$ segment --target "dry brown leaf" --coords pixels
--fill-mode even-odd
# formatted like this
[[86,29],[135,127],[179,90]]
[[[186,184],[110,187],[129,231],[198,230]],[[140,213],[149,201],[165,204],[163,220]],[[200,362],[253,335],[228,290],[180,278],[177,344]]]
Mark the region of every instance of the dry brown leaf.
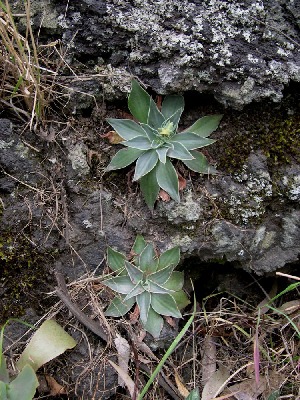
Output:
[[289,315],[297,311],[298,310],[300,310],[300,300],[292,300],[294,301],[290,301],[283,304],[278,308],[278,310],[288,315]]
[[174,371],[175,381],[178,389],[181,395],[185,398],[189,395],[189,391],[188,390],[182,382],[182,381],[177,372],[175,368]]
[[107,133],[100,136],[103,138],[107,138],[110,144],[118,144],[124,141],[124,139],[120,136],[119,135],[116,131],[110,131]]
[[165,319],[166,321],[171,327],[176,328],[176,323],[175,319],[169,316],[166,316]]
[[179,174],[180,173],[176,173],[178,174],[179,187],[179,191],[183,191],[186,187],[186,179]]
[[213,375],[216,371],[216,346],[214,340],[210,335],[206,335],[206,336],[203,343],[202,350],[202,377],[201,381],[204,386]]
[[263,376],[260,380],[260,383],[258,387],[256,385],[256,381],[254,376],[252,379],[248,379],[239,383],[233,385],[228,388],[232,394],[235,392],[234,397],[238,400],[256,400],[258,396],[259,396],[265,391],[267,387],[267,383],[265,378]]
[[[120,334],[116,334],[116,338],[114,340],[118,355],[118,363],[120,367],[127,375],[128,373],[128,367],[130,356],[130,346],[127,340],[119,335]],[[124,386],[125,382],[124,381],[121,377],[122,376],[118,375],[118,383],[120,386]]]
[[130,322],[133,324],[137,323],[140,314],[138,305],[136,304],[133,312],[131,313],[130,314]]
[[[117,372],[124,382],[132,398],[134,398],[133,397],[135,390],[135,384],[134,382],[126,372],[112,361],[110,360],[108,360],[108,361]],[[136,392],[138,398],[139,394],[138,389]]]
[[56,381],[53,377],[49,375],[45,375],[46,380],[49,388],[50,390],[50,396],[60,396],[58,395],[66,394],[66,392],[65,388]]
[[162,201],[167,202],[171,201],[170,200],[170,198],[169,194],[162,189],[159,192],[159,197],[160,197]]
[[230,375],[228,371],[224,366],[220,365],[218,370],[213,374],[209,380],[208,380],[203,389],[201,400],[211,400],[218,395],[220,389],[227,380],[229,379]]

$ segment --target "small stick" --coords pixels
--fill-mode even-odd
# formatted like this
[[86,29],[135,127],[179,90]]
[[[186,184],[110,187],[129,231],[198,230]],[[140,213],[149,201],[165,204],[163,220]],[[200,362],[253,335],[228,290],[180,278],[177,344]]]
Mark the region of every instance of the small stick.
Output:
[[300,277],[295,276],[279,272],[276,272],[276,275],[285,277],[300,281]]

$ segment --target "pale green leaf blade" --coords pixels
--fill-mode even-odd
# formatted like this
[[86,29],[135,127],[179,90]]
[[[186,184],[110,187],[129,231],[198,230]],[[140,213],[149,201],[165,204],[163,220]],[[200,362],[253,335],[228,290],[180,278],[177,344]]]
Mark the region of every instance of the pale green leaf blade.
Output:
[[37,330],[26,347],[17,363],[18,368],[21,369],[28,363],[33,369],[35,371],[49,361],[58,356],[67,350],[76,346],[76,342],[55,320],[46,320]]
[[161,294],[168,294],[172,293],[172,290],[166,288],[162,285],[160,285],[154,282],[150,279],[146,282],[148,283],[148,287],[147,290],[152,293]]
[[179,192],[178,176],[171,162],[167,159],[165,165],[160,162],[157,164],[156,173],[157,182],[161,188],[167,192],[174,200],[178,202],[180,201]]
[[149,137],[143,136],[138,136],[136,137],[131,139],[125,142],[122,142],[123,145],[128,147],[140,150],[147,150],[151,149],[151,143],[148,138]]
[[173,148],[170,148],[167,155],[169,157],[181,160],[190,160],[194,159],[193,155],[191,153],[182,143],[178,142],[173,142]]
[[200,137],[200,136],[190,132],[183,132],[185,133],[180,133],[175,135],[170,139],[170,143],[177,142],[178,142],[185,146],[187,150],[191,150],[204,147],[209,145],[215,142],[215,140]]
[[168,250],[161,254],[159,258],[159,262],[157,270],[159,270],[168,267],[169,265],[173,265],[175,267],[177,266],[180,260],[180,248],[177,246]]
[[125,267],[130,278],[133,284],[136,284],[143,279],[143,272],[139,270],[136,266],[127,261],[125,261]]
[[140,86],[136,80],[132,80],[131,85],[131,90],[128,99],[128,107],[133,116],[140,122],[147,124],[151,98],[147,92]]
[[161,113],[158,109],[155,103],[151,97],[150,104],[149,113],[148,117],[147,124],[151,126],[152,128],[157,129],[161,127],[165,120],[164,116]]
[[175,267],[176,266],[170,265],[165,268],[148,275],[148,279],[155,283],[159,285],[164,285],[170,277],[172,272]]
[[113,128],[118,134],[120,136],[125,140],[129,140],[138,136],[146,136],[146,133],[144,129],[138,124],[135,121],[126,119],[116,119],[111,118],[107,119],[107,121]]
[[[5,382],[3,383],[8,383],[9,381],[9,376],[6,364],[6,361],[4,355],[0,353],[0,381]],[[1,396],[0,398],[1,400]]]
[[0,399],[3,400],[9,400],[7,396],[7,387],[6,383],[5,383],[2,381],[0,381]]
[[141,177],[140,182],[139,180],[141,190],[145,199],[146,203],[150,209],[153,209],[154,205],[155,202],[158,196],[159,190],[159,186],[157,182],[156,173],[156,167],[154,167],[148,174]]
[[151,142],[157,140],[157,130],[156,130],[148,125],[146,124],[141,124],[141,125],[150,141]]
[[138,282],[134,288],[128,293],[124,300],[126,301],[132,298],[136,298],[136,296],[137,296],[144,292],[145,290],[141,284],[141,282]]
[[126,167],[135,161],[138,157],[144,153],[144,151],[142,150],[137,149],[133,148],[129,148],[127,149],[122,149],[118,151],[112,159],[109,165],[107,166],[106,171],[109,171],[124,168]]
[[[37,377],[33,369],[30,365],[25,365],[15,379],[9,384],[7,392],[8,398],[10,400],[32,400],[34,397],[37,388],[39,384]],[[44,346],[47,346],[46,342]]]
[[107,250],[107,263],[111,270],[115,272],[120,272],[125,266],[125,262],[126,256],[121,253],[117,251],[110,247],[108,247]]
[[185,128],[185,132],[191,132],[196,134],[204,138],[207,137],[218,128],[220,122],[223,116],[224,115],[219,115],[215,115],[205,116],[197,120],[193,125],[186,129]]
[[177,122],[173,121],[176,126],[180,118],[182,112],[184,108],[184,100],[183,96],[179,95],[167,95],[164,99],[162,103],[162,109],[161,111],[166,120],[173,116],[179,110],[181,110],[179,117]]
[[183,160],[183,162],[187,167],[193,171],[200,173],[207,174],[212,174],[216,173],[216,172],[215,168],[209,165],[207,160],[205,156],[200,152],[192,149],[191,153],[195,159],[191,160]]
[[115,317],[119,317],[124,315],[131,309],[135,302],[135,298],[132,298],[126,301],[124,301],[124,296],[115,296],[111,303],[106,310],[105,313],[106,316]]
[[143,236],[138,234],[136,237],[134,244],[132,249],[135,254],[137,255],[141,253],[143,251],[147,244]]
[[152,244],[147,244],[147,245],[140,255],[139,258],[139,267],[143,272],[147,271],[148,273],[153,272],[157,269],[158,260],[156,259],[156,255]]
[[190,300],[188,298],[186,294],[183,290],[181,290],[174,293],[172,293],[172,297],[173,297],[176,303],[179,310],[184,308],[188,305],[190,304]]
[[155,293],[151,295],[151,305],[156,312],[161,315],[170,316],[177,318],[181,318],[182,316],[179,310],[173,297],[169,294],[155,294]]
[[148,315],[149,313],[151,296],[149,292],[145,291],[136,297],[136,301],[138,305],[140,313],[140,319],[144,326],[145,325],[146,325],[148,319]]
[[140,156],[137,161],[135,169],[135,173],[133,178],[133,182],[138,180],[142,177],[148,174],[156,165],[158,161],[158,156],[156,150],[149,150]]
[[200,389],[197,388],[193,389],[189,394],[187,398],[186,396],[186,400],[200,400],[200,395],[199,390]]
[[155,312],[151,306],[150,306],[148,314],[148,318],[146,323],[144,326],[145,330],[151,334],[154,338],[158,338],[162,329],[163,325],[163,319],[159,314]]
[[184,276],[183,272],[177,271],[173,271],[170,277],[166,283],[164,285],[165,288],[170,289],[176,291],[180,291],[178,290],[182,289],[184,282]]
[[134,287],[135,285],[133,284],[128,276],[118,276],[108,279],[104,280],[102,283],[118,293],[127,295]]
[[160,162],[164,164],[166,163],[166,159],[168,151],[172,149],[169,147],[159,147],[161,148],[157,148],[156,151]]

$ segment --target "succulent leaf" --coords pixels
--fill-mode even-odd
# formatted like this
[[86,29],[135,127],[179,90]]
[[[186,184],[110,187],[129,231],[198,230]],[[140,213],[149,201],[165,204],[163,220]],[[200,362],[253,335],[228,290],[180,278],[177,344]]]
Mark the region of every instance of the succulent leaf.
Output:
[[145,132],[147,136],[150,141],[151,142],[157,139],[157,130],[156,130],[148,125],[146,124],[141,124],[141,125]]
[[147,281],[147,290],[153,294],[153,293],[160,294],[168,294],[172,293],[172,289],[165,288],[164,285],[160,285],[155,282],[154,281],[150,279],[150,276],[149,279]]
[[17,400],[24,399],[28,400],[33,399],[37,388],[39,384],[36,374],[31,366],[27,364],[23,367],[21,371],[13,381],[8,385],[7,394],[7,398],[10,400]]
[[103,281],[102,283],[110,288],[115,291],[121,294],[126,294],[126,295],[136,286],[132,283],[131,279],[127,276],[118,276],[116,277],[110,278]]
[[170,139],[170,142],[178,142],[185,146],[187,150],[191,150],[204,147],[209,145],[215,142],[214,140],[200,137],[200,136],[190,132],[184,132],[178,134],[174,136]]
[[182,143],[178,142],[173,142],[173,148],[170,148],[168,152],[168,155],[169,157],[181,160],[190,160],[194,159],[194,158],[190,151],[187,150],[187,149]]
[[170,161],[171,160],[167,159],[165,164],[158,162],[156,170],[156,175],[157,181],[159,186],[169,194],[175,201],[180,202],[179,191],[178,177],[174,167]]
[[136,80],[132,80],[131,85],[131,90],[128,99],[128,107],[133,116],[140,122],[144,123],[148,123],[148,116],[150,105],[151,98],[147,92],[140,86]]
[[205,116],[197,120],[193,125],[186,129],[184,130],[186,131],[194,133],[204,138],[207,137],[218,128],[220,122],[223,116],[224,115],[212,115],[208,116]]
[[158,155],[155,149],[147,151],[139,157],[136,163],[135,172],[134,176],[133,181],[137,181],[138,180],[142,177],[146,175],[154,168],[158,161]]
[[106,309],[105,314],[106,316],[115,317],[119,317],[124,315],[131,309],[135,302],[135,298],[130,298],[130,299],[126,301],[124,300],[125,296],[115,296],[108,308]]
[[181,309],[186,307],[190,302],[186,294],[183,290],[180,290],[173,293],[172,292],[172,297],[173,297],[177,305],[178,309]]
[[4,382],[0,380],[0,399],[3,400],[8,400],[7,393],[7,389],[8,385]]
[[157,270],[160,270],[165,268],[171,265],[175,267],[177,266],[180,260],[180,249],[177,245],[176,247],[170,249],[161,254],[159,258],[159,262]]
[[205,156],[203,154],[196,150],[191,150],[191,154],[193,155],[194,159],[192,160],[183,160],[183,163],[190,169],[195,172],[208,174],[209,173],[215,173],[215,169],[209,165],[207,160]]
[[166,159],[168,151],[172,149],[171,148],[166,146],[162,146],[164,147],[157,148],[156,151],[160,162],[164,164],[166,163]]
[[184,276],[182,272],[178,271],[173,271],[168,280],[164,283],[164,287],[167,289],[170,289],[174,291],[177,291],[182,289],[184,282]]
[[138,305],[140,313],[140,317],[141,321],[143,324],[144,325],[147,323],[150,306],[151,299],[151,295],[149,292],[145,291],[144,292],[140,294],[136,297],[136,301]]
[[165,286],[163,285],[167,282],[171,275],[175,267],[176,266],[170,265],[165,268],[148,275],[148,279],[157,284],[160,285]]
[[160,128],[163,123],[165,120],[164,116],[162,114],[158,109],[151,97],[148,117],[147,124],[151,126],[156,129]]
[[151,305],[152,307],[158,314],[168,316],[172,316],[176,318],[181,318],[182,316],[172,295],[168,294],[157,294],[155,293],[151,295]]
[[181,110],[180,115],[177,117],[178,119],[177,123],[173,121],[176,126],[178,122],[180,118],[182,112],[184,108],[184,100],[183,96],[177,95],[169,95],[164,98],[164,99],[162,103],[162,109],[161,111],[165,119],[166,120],[170,118],[175,114],[178,113],[178,110]]
[[141,150],[147,150],[151,149],[151,143],[148,138],[147,136],[137,136],[127,141],[122,143],[125,146],[136,149]]
[[159,190],[160,188],[158,182],[157,184],[156,171],[156,167],[154,167],[150,172],[142,177],[141,178],[139,182],[140,182],[140,187],[145,199],[146,203],[150,209],[153,209],[154,205],[155,202],[158,196]]
[[133,284],[136,284],[143,279],[143,272],[134,265],[131,263],[127,261],[125,261],[125,267],[128,274]]
[[[0,354],[0,382],[9,383],[9,374],[7,369],[6,362],[5,358],[1,352]],[[0,398],[1,400],[1,396]]]
[[132,120],[124,119],[117,119],[109,118],[111,119],[107,119],[107,121],[113,128],[123,139],[128,140],[132,139],[138,136],[146,136],[146,133],[142,127],[137,123]]
[[132,298],[135,298],[139,295],[145,291],[145,289],[142,285],[141,282],[138,282],[135,286],[127,295],[124,300],[126,301]]
[[156,259],[156,255],[152,244],[147,244],[147,245],[140,255],[138,261],[140,270],[144,272],[150,273],[156,271],[158,263],[158,260]]
[[110,247],[108,247],[107,250],[107,263],[111,270],[115,272],[120,272],[124,269],[125,265],[125,257],[123,254],[116,251]]
[[133,148],[130,148],[126,149],[120,149],[112,159],[109,165],[107,166],[106,171],[109,171],[124,168],[126,167],[135,161],[138,157],[144,153],[144,151],[142,150],[137,149]]
[[132,248],[133,252],[137,255],[141,253],[143,251],[147,244],[143,236],[139,234],[136,237],[134,244]]
[[154,338],[158,338],[162,329],[163,325],[163,318],[150,306],[148,314],[148,318],[146,323],[144,326],[146,331],[148,331]]

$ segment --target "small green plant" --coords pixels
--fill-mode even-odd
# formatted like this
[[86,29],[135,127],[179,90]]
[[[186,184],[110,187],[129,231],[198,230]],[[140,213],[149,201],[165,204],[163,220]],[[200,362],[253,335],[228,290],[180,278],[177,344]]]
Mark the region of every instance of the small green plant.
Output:
[[140,86],[136,80],[132,80],[132,85],[128,100],[128,106],[133,116],[138,122],[127,119],[107,119],[109,123],[123,140],[122,144],[128,149],[121,149],[112,159],[108,166],[107,171],[123,168],[136,161],[134,181],[139,181],[142,192],[148,206],[152,209],[157,198],[160,188],[166,191],[172,199],[179,202],[179,186],[177,173],[170,159],[176,159],[181,161],[191,170],[200,173],[207,173],[213,170],[209,165],[205,156],[200,152],[195,150],[213,144],[214,140],[207,138],[211,133],[216,130],[223,115],[216,115],[206,116],[197,120],[194,124],[182,132],[178,132],[179,121],[184,108],[184,98],[179,95],[170,95],[165,97],[160,110],[146,91]]
[[107,261],[110,268],[115,272],[117,276],[105,279],[103,283],[117,293],[112,302],[104,313],[108,316],[118,317],[124,315],[137,303],[139,310],[140,320],[146,331],[152,334],[155,338],[159,337],[163,324],[163,320],[162,315],[178,318],[182,317],[179,310],[190,303],[185,293],[182,289],[184,281],[183,273],[178,271],[174,271],[180,260],[180,251],[178,247],[170,249],[163,253],[158,258],[152,244],[147,244],[142,236],[138,235],[136,239],[132,250],[134,257],[131,262],[127,261],[124,255],[108,247],[107,256]]

